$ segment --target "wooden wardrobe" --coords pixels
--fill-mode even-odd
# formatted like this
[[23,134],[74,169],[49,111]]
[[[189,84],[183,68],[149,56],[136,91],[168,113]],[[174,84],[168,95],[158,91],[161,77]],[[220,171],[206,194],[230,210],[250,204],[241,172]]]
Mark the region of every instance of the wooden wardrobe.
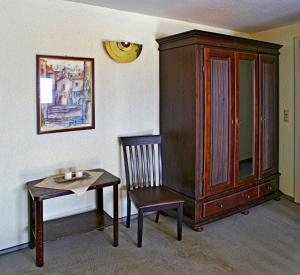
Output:
[[183,196],[185,200],[184,211],[185,221],[196,230],[202,230],[202,225],[237,212],[247,213],[248,208],[262,202],[279,196],[278,185],[279,181],[278,164],[278,60],[280,45],[248,39],[196,30],[158,39],[160,58],[160,132],[162,136],[163,178],[164,184]]

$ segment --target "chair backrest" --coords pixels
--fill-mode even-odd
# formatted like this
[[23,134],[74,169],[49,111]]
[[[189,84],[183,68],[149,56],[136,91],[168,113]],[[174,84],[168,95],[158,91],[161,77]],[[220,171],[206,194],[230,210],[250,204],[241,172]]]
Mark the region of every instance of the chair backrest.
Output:
[[161,135],[152,135],[150,136],[143,136],[121,137],[120,138],[122,144],[125,168],[127,190],[146,187],[157,186],[162,186],[162,169],[161,146]]

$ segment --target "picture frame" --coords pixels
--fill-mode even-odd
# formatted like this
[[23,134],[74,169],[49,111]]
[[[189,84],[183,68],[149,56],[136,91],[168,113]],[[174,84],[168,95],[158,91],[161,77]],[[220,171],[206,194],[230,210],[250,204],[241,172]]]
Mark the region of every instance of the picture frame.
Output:
[[36,55],[37,75],[37,80],[36,84],[37,96],[37,133],[41,134],[70,131],[93,129],[95,128],[94,69],[94,59],[90,58],[46,55]]

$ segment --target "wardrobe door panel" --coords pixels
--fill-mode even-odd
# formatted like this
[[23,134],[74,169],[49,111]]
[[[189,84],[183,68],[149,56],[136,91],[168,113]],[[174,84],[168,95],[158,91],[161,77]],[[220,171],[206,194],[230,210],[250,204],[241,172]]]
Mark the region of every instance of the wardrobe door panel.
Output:
[[236,186],[250,184],[256,182],[258,174],[258,56],[255,54],[249,54],[236,52],[235,56],[236,80],[235,108],[236,116],[236,127],[235,132],[236,136],[235,149],[235,182]]
[[261,55],[260,58],[260,178],[269,176],[274,174],[278,172],[278,88],[277,90],[278,85],[277,56]]
[[234,119],[234,55],[232,51],[220,50],[204,48],[205,66],[205,105],[206,109],[205,132],[205,177],[204,175],[205,186],[204,191],[206,196],[218,193],[233,188],[233,182],[232,178],[233,172],[233,151],[234,127],[233,123]]

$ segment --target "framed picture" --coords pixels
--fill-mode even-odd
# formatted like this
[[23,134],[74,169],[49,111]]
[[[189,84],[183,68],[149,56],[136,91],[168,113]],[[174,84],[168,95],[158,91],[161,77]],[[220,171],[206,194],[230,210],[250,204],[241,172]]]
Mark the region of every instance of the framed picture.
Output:
[[91,129],[95,129],[94,100],[94,59],[89,58],[69,57],[41,55],[37,55],[37,121],[38,125],[37,130],[38,134],[68,131]]

